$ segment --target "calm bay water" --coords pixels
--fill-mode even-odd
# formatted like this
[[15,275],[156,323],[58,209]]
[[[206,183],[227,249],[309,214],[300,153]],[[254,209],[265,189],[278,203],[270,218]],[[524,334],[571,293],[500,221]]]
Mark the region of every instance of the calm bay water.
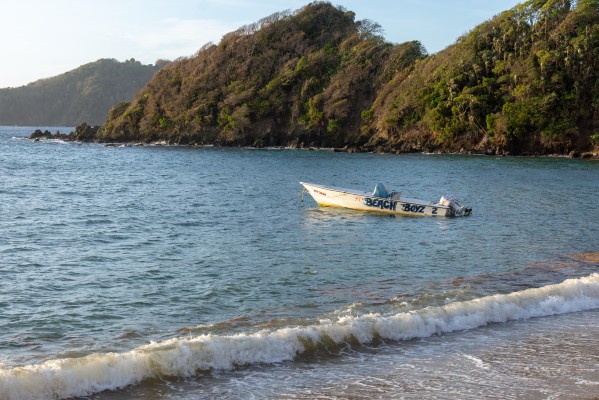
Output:
[[[589,398],[599,394],[599,249],[599,161],[552,158],[505,158],[470,156],[345,154],[322,151],[263,150],[169,147],[117,147],[24,139],[36,128],[0,127],[0,328],[0,399],[91,397],[96,399],[293,398]],[[410,218],[317,207],[308,195],[301,201],[299,180],[370,191],[378,181],[406,196],[434,200],[451,192],[473,209],[473,216],[462,218]]]

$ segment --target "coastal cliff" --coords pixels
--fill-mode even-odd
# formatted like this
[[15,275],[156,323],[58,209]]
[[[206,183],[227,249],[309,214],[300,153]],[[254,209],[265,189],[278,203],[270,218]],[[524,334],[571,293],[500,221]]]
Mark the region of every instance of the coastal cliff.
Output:
[[349,151],[416,152],[471,152],[491,154],[597,154],[599,143],[599,0],[529,0],[479,25],[441,52],[429,56],[418,41],[399,44],[386,42],[377,23],[368,20],[356,21],[354,13],[326,2],[314,2],[294,12],[277,13],[225,35],[218,45],[207,44],[191,57],[180,58],[156,73],[132,101],[115,105],[93,140],[104,142],[161,142],[192,145],[322,147],[342,148]]

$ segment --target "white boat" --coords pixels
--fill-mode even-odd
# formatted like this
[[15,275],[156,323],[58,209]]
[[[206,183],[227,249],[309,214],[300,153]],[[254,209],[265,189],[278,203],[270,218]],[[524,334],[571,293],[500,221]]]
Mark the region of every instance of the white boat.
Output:
[[299,182],[304,188],[320,206],[326,206],[346,208],[357,210],[419,216],[463,216],[470,215],[472,210],[459,204],[458,200],[454,197],[449,195],[443,196],[437,203],[411,198],[403,197],[399,192],[393,191],[389,192],[382,183],[378,183],[372,193],[308,183]]

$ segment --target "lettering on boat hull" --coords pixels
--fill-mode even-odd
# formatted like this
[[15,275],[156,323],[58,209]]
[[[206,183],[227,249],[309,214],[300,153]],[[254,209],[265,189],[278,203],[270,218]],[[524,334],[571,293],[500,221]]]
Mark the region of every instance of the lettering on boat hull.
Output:
[[369,207],[380,208],[380,209],[396,211],[397,201],[390,200],[376,199],[368,198],[364,198],[364,204]]

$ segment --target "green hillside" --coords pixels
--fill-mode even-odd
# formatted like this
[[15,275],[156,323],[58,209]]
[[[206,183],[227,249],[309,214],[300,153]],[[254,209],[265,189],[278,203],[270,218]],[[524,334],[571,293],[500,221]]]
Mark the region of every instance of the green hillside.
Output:
[[134,98],[136,92],[147,83],[151,77],[164,63],[156,65],[144,65],[133,59],[123,62],[112,59],[101,59],[55,77],[40,80],[21,87],[0,89],[0,125],[35,125],[72,126],[85,122],[94,125],[102,124],[106,119],[110,108],[116,103]]
[[494,153],[564,153],[590,150],[599,143],[599,0],[529,0],[478,26],[444,51],[419,61],[410,77],[397,77],[389,94],[378,99],[373,106],[374,122],[368,126],[373,135],[373,142],[389,146],[417,146],[418,142],[429,142],[433,148],[438,147],[455,151],[462,149]]
[[530,0],[481,24],[445,50],[429,56],[418,41],[391,45],[380,34],[380,27],[371,21],[355,21],[354,13],[326,2],[314,2],[294,12],[278,13],[226,35],[218,45],[207,45],[193,57],[179,59],[158,72],[130,103],[121,103],[111,109],[108,120],[95,139],[101,141],[166,141],[170,143],[266,146],[327,147],[345,148],[349,151],[468,151],[488,153],[532,154],[562,153],[594,151],[599,142],[599,0]]

